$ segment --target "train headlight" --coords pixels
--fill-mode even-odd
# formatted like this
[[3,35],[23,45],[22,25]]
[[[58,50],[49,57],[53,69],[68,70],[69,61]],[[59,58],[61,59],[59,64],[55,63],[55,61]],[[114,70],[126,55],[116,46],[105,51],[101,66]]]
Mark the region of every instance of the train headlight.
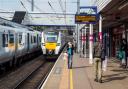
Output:
[[53,50],[49,50],[49,52],[47,53],[52,54],[53,52]]
[[60,43],[57,43],[57,46],[60,46]]
[[45,43],[42,43],[43,46],[45,46]]

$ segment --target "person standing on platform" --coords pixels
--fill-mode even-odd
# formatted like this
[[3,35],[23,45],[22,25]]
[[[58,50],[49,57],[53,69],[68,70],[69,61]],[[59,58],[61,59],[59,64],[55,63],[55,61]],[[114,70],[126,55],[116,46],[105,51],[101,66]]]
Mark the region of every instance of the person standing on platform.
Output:
[[127,46],[126,39],[122,39],[121,46],[121,50],[123,55],[122,62],[122,66],[125,66],[126,68],[127,64],[127,59],[126,55],[127,51]]
[[94,61],[95,73],[95,79],[93,79],[97,82],[103,83],[102,82],[102,72],[103,74],[102,66],[103,62],[102,64],[103,60],[105,60],[105,52],[103,48],[103,47],[99,41],[95,43],[94,50],[94,54],[93,55],[94,59],[95,63]]
[[126,57],[126,68],[128,68],[128,47],[127,45]]
[[68,69],[72,68],[72,64],[73,52],[74,48],[72,43],[70,42],[69,41],[67,47],[68,59]]

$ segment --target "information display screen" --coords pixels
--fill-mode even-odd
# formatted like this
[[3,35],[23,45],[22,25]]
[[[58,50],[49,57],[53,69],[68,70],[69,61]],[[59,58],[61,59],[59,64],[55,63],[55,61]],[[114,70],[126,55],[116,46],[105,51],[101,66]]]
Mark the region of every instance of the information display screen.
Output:
[[96,23],[97,19],[96,15],[75,15],[75,23],[82,24],[86,23],[84,24],[88,23],[88,24],[92,23]]

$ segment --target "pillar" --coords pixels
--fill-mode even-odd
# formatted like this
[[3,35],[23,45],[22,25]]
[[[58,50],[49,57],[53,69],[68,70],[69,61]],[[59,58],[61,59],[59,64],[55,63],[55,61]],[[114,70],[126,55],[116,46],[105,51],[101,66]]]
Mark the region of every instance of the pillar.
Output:
[[90,24],[89,35],[90,33],[89,38],[89,64],[93,64],[93,26],[94,25]]

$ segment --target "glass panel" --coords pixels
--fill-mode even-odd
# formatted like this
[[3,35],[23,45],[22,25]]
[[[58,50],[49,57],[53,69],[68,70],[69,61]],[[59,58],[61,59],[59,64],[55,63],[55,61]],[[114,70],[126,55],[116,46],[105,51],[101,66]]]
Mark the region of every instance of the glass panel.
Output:
[[22,41],[22,36],[23,35],[19,34],[19,43],[23,42]]
[[14,35],[13,34],[9,34],[9,43],[14,43]]
[[31,35],[31,43],[33,43],[33,37]]
[[47,37],[46,42],[57,42],[57,37]]
[[4,34],[2,35],[3,41],[3,47],[8,47],[8,34]]

